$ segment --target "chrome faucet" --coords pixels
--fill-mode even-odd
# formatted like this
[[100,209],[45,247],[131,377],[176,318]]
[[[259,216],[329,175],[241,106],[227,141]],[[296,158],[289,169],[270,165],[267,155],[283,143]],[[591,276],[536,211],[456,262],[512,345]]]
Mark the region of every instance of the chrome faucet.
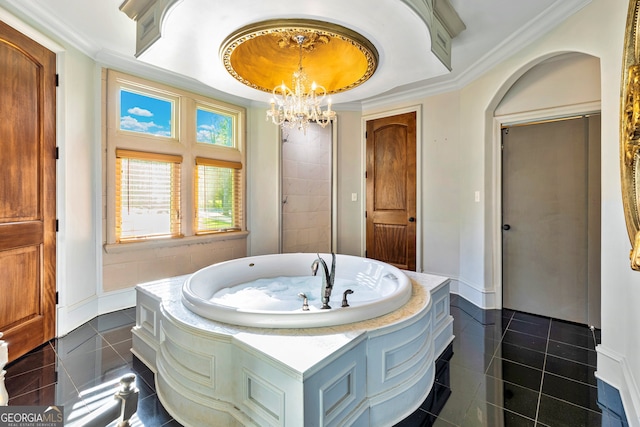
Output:
[[320,264],[322,267],[321,271],[323,275],[321,290],[321,295],[322,309],[330,309],[329,302],[334,283],[335,277],[335,266],[336,258],[335,253],[332,253],[332,261],[331,272],[330,272],[324,260],[320,257],[319,253],[317,259],[313,261],[311,266],[312,274],[315,277]]

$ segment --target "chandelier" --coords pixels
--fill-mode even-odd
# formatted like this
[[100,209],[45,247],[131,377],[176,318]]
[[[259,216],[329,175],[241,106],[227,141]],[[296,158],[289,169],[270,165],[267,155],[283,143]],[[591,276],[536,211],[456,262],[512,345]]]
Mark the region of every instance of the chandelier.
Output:
[[298,69],[292,74],[292,89],[286,86],[283,80],[281,85],[275,87],[272,92],[273,96],[270,101],[271,108],[267,111],[266,120],[271,119],[272,123],[281,126],[283,130],[297,128],[305,133],[310,122],[315,122],[324,128],[332,120],[336,118],[336,113],[331,108],[331,99],[327,98],[327,106],[325,110],[322,109],[322,104],[328,93],[323,86],[317,85],[315,81],[308,85],[308,77],[302,66],[302,51],[306,36],[299,34],[294,37],[299,47],[299,58]]

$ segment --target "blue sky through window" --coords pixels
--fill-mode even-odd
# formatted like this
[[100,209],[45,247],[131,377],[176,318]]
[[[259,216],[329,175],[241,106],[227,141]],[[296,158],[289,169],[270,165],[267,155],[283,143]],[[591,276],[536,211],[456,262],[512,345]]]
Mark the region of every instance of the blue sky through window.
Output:
[[166,100],[121,89],[120,94],[120,129],[123,130],[164,137],[172,137],[172,124],[173,102]]
[[197,142],[224,146],[227,147],[234,147],[232,135],[233,123],[232,117],[230,116],[199,108],[197,108],[197,116],[196,120],[197,132]]

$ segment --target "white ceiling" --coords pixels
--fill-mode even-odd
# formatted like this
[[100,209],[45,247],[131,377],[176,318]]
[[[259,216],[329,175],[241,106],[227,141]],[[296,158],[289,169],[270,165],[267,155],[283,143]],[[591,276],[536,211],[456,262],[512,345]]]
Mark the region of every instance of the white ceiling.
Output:
[[331,0],[294,2],[281,0],[234,0],[227,2],[207,0],[182,0],[173,7],[165,18],[161,39],[139,57],[135,58],[135,23],[118,9],[123,0],[0,0],[0,6],[43,28],[54,37],[71,44],[86,54],[102,63],[115,59],[129,63],[141,62],[188,77],[222,92],[249,100],[267,102],[269,95],[243,85],[227,74],[218,53],[221,43],[233,31],[253,22],[281,18],[306,18],[336,23],[356,31],[366,37],[376,46],[380,57],[378,69],[370,80],[353,90],[332,96],[335,104],[355,102],[401,94],[404,90],[434,92],[463,86],[497,63],[544,34],[590,2],[590,0],[449,0],[467,27],[452,43],[452,72],[448,71],[431,53],[429,33],[423,21],[401,0]]

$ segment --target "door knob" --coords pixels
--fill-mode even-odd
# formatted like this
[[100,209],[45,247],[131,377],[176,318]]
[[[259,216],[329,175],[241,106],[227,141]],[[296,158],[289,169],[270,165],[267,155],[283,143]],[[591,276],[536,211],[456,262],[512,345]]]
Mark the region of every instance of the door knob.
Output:
[[504,224],[502,227],[503,230],[508,230],[512,227],[508,224]]
[[411,217],[407,220],[410,222],[415,222],[415,218],[413,217]]

